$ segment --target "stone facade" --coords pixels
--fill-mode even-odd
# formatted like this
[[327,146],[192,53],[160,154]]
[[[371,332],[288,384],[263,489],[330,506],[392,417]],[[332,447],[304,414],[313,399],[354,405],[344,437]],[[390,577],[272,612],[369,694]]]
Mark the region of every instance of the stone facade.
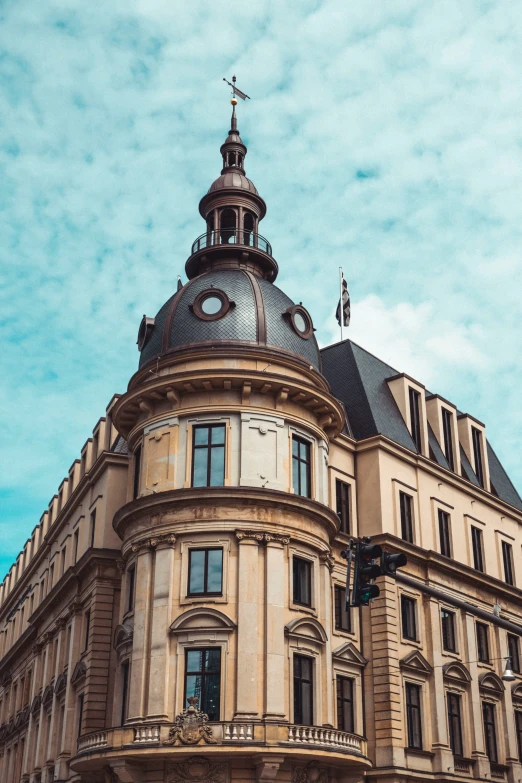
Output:
[[[501,617],[516,622],[522,606],[522,507],[504,500],[492,484],[484,427],[407,377],[390,374],[381,386],[399,423],[419,444],[415,450],[384,433],[356,438],[350,424],[350,408],[331,393],[335,382],[291,349],[272,347],[266,342],[200,339],[173,351],[166,346],[134,375],[125,394],[114,398],[0,588],[0,779],[6,783],[66,781],[93,783],[222,783],[251,780],[284,783],[346,783],[366,777],[385,781],[522,780],[517,725],[522,730],[522,679],[517,636],[496,623],[492,607],[500,605]],[[380,596],[368,607],[341,612],[347,562],[340,556],[351,537],[365,536],[409,556],[405,573],[417,582],[379,578]],[[186,266],[194,276],[210,269],[248,268],[251,275],[272,281],[277,271],[268,252],[219,242],[214,261],[197,247]],[[212,212],[212,232],[225,206],[236,203],[228,188],[211,190],[201,203]],[[452,414],[453,467],[443,467],[434,452],[448,450],[443,409]],[[230,137],[222,149],[227,171],[230,151],[246,152],[233,123]],[[254,203],[256,220],[265,214],[260,195],[241,192],[241,211]],[[516,671],[513,684],[501,679],[508,654]],[[412,417],[410,388],[419,393],[418,425]],[[417,589],[416,582],[444,591],[447,601]],[[461,459],[482,479],[474,483],[462,475]],[[491,612],[491,622],[479,623],[473,606]],[[200,465],[208,466],[208,481],[198,481]],[[142,345],[156,322],[147,318]],[[455,606],[455,598],[468,603],[469,611]],[[295,305],[284,312],[287,320],[295,317]]]

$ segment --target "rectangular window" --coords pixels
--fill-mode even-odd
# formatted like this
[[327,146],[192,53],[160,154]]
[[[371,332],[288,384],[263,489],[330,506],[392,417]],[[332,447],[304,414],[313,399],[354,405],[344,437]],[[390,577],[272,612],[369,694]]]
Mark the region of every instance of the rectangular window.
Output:
[[502,540],[502,554],[504,570],[504,574],[505,582],[509,585],[514,585],[513,561],[512,554],[512,546],[508,543]]
[[402,539],[413,544],[413,518],[412,497],[404,492],[400,491],[399,495],[400,503],[401,533]]
[[135,585],[135,566],[131,566],[127,571],[127,611],[131,611],[134,607]]
[[216,425],[194,426],[193,430],[192,487],[214,486],[223,486],[225,474],[225,425],[215,424]]
[[489,663],[490,658],[489,653],[488,626],[485,624],[477,622],[476,625],[477,647],[477,656],[479,661]]
[[306,606],[312,606],[311,596],[312,590],[311,585],[312,565],[310,561],[294,556],[293,559],[293,602],[299,604]]
[[89,609],[84,616],[84,645],[83,652],[87,651],[89,644],[90,627],[91,617],[91,613]]
[[189,549],[189,558],[188,595],[222,595],[222,582],[223,552],[222,548],[206,548],[204,549]]
[[481,444],[482,436],[480,431],[476,428],[472,426],[472,440],[475,469],[475,473],[480,485],[484,487],[484,475]]
[[401,595],[401,607],[402,629],[402,636],[406,639],[417,641],[416,618],[416,601],[408,596]]
[[293,677],[294,687],[294,723],[300,725],[313,725],[313,660],[307,657],[299,655],[294,655],[294,673]]
[[340,531],[346,534],[350,535],[350,486],[346,483],[336,478],[336,512],[340,521]]
[[461,711],[461,697],[455,693],[447,692],[447,704],[448,720],[450,740],[450,746],[454,755],[461,758],[463,754]]
[[452,422],[453,417],[451,412],[447,408],[442,408],[443,441],[444,451],[450,470],[454,470],[453,438],[452,433],[453,429]]
[[441,613],[442,623],[442,631],[443,647],[445,651],[456,652],[455,618],[455,613],[443,609]]
[[334,589],[335,619],[335,629],[350,632],[351,630],[351,614],[349,609],[346,609],[346,592],[344,587],[336,585]]
[[498,757],[496,733],[495,708],[495,705],[489,702],[482,702],[484,732],[486,749],[486,754],[491,762],[498,763]]
[[472,525],[471,530],[473,557],[473,564],[476,571],[484,572],[483,561],[482,530]]
[[79,535],[79,530],[78,528],[74,531],[73,548],[73,564],[76,564],[78,557]]
[[94,548],[95,541],[96,521],[96,508],[91,512],[90,519],[90,548]]
[[65,572],[66,558],[66,547],[64,547],[61,553],[61,575],[62,577]]
[[184,706],[188,704],[187,699],[195,696],[198,700],[197,708],[207,714],[210,721],[220,721],[220,686],[221,652],[220,648],[202,648],[200,649],[190,649],[186,651],[185,697]]
[[54,567],[55,569],[54,563],[50,566],[49,579],[49,591],[51,590],[54,584]]
[[451,557],[450,530],[450,514],[441,509],[438,509],[439,540],[440,542],[440,553],[447,557]]
[[296,494],[306,497],[311,497],[311,450],[309,442],[294,435],[292,438],[292,466],[293,488]]
[[122,687],[121,715],[121,725],[124,726],[127,716],[128,689],[129,681],[129,671],[130,665],[129,661],[125,661],[122,665],[121,669]]
[[519,756],[519,760],[522,761],[522,711],[517,710],[515,713],[515,723],[517,738],[518,750]]
[[421,436],[420,413],[420,394],[410,386],[409,388],[410,421],[410,427],[412,438],[419,452],[421,451]]
[[141,460],[141,455],[142,447],[140,444],[136,449],[134,453],[134,464],[133,487],[133,499],[137,498],[139,494],[140,484]]
[[337,711],[337,728],[342,731],[353,733],[355,731],[354,726],[354,704],[353,700],[354,690],[354,683],[353,679],[341,676],[336,676],[336,683]]
[[421,705],[421,691],[420,686],[410,683],[406,683],[406,705],[407,721],[408,743],[408,748],[422,749]]
[[515,635],[507,633],[508,650],[511,664],[511,669],[516,673],[520,673],[520,662],[519,641],[519,637]]
[[78,701],[78,729],[77,736],[80,737],[82,732],[83,713],[84,703],[84,694],[80,694]]

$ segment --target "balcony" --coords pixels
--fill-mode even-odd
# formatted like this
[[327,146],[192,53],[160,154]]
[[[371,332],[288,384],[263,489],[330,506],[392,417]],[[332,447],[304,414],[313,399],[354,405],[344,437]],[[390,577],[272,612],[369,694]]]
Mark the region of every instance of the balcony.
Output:
[[193,242],[190,256],[186,263],[186,275],[191,278],[211,268],[226,268],[232,266],[237,268],[238,262],[243,266],[255,268],[262,273],[265,278],[271,281],[275,280],[278,270],[278,266],[272,254],[272,246],[265,237],[252,231],[234,228],[224,228],[217,230],[208,231],[201,235]]
[[239,245],[260,250],[272,257],[272,248],[270,243],[262,236],[251,231],[234,229],[223,229],[221,230],[207,232],[199,236],[193,243],[191,254],[193,255],[204,249],[218,245]]

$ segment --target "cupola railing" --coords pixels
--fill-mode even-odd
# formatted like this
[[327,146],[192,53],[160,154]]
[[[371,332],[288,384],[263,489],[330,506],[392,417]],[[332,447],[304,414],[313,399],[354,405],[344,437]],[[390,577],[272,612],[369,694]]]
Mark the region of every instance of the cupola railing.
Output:
[[272,257],[272,249],[271,245],[266,238],[254,232],[241,229],[235,229],[221,228],[223,229],[209,231],[203,234],[196,239],[192,246],[192,255],[211,246],[232,244],[253,247]]

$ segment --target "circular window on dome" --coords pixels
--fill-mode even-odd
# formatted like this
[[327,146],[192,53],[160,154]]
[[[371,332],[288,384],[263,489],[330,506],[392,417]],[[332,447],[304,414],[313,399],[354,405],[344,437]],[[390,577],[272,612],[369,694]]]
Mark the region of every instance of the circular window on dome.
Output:
[[216,320],[221,318],[234,306],[234,302],[230,301],[226,293],[220,289],[210,288],[199,293],[190,307],[194,314],[202,320]]
[[290,307],[285,311],[284,315],[290,323],[294,331],[303,339],[309,339],[313,334],[314,330],[311,317],[302,305],[295,305]]

